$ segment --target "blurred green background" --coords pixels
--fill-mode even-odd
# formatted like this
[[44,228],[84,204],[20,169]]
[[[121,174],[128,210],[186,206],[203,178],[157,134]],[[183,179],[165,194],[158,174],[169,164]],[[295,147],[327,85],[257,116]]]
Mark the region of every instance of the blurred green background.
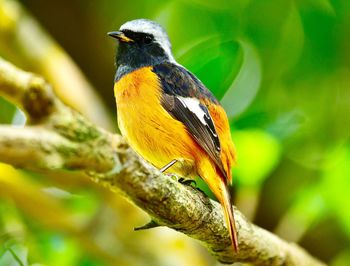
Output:
[[[81,1],[0,0],[0,56],[27,70],[33,71],[45,76],[72,106],[86,114],[97,112],[99,95],[108,114],[102,126],[117,131],[113,88],[115,41],[106,37],[106,32],[117,29],[126,21],[138,18],[154,19],[165,27],[172,41],[175,58],[198,76],[221,101],[228,114],[238,154],[238,165],[234,170],[233,193],[236,205],[251,221],[289,241],[297,242],[315,256],[333,266],[350,265],[350,53],[350,0],[234,0],[209,0],[121,1],[115,0]],[[133,228],[148,221],[148,217],[124,199],[92,183],[80,173],[35,173],[17,170],[0,163],[0,265],[114,265],[217,265],[215,261],[198,243],[167,228],[158,228],[143,232],[133,232]],[[86,79],[65,66],[67,61],[56,59],[51,50],[40,49],[49,43],[61,51],[68,62],[70,56],[92,84],[94,96],[90,101],[84,91],[59,91],[63,79]],[[23,124],[23,115],[13,106],[0,97],[0,123]],[[54,39],[36,38],[43,28]],[[23,7],[28,12],[21,16]]]

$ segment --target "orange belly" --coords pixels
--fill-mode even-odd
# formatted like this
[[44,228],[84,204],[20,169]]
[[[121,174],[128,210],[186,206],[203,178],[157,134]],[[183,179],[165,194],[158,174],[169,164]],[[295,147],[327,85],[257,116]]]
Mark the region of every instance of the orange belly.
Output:
[[180,161],[168,170],[183,176],[193,176],[197,174],[195,171],[195,158],[199,155],[197,153],[203,151],[188,133],[184,125],[180,122],[174,119],[162,106],[160,102],[161,96],[160,82],[156,74],[152,71],[151,67],[145,67],[125,75],[116,83],[114,88],[117,106],[119,127],[122,133],[126,138],[131,147],[145,159],[159,169],[175,159]]

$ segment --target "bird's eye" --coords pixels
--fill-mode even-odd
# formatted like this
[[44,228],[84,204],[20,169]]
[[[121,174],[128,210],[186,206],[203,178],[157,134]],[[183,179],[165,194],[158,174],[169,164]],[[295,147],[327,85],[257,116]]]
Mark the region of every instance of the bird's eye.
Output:
[[143,42],[146,44],[150,44],[152,42],[152,38],[150,36],[146,35],[145,37],[144,35]]

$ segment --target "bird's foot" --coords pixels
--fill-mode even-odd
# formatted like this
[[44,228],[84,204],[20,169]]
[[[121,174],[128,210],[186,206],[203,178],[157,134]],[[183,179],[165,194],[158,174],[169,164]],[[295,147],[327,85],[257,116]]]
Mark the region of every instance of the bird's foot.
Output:
[[207,196],[204,191],[200,189],[197,185],[197,182],[195,180],[191,179],[186,179],[182,177],[181,176],[178,180],[178,182],[186,186],[189,186],[203,194],[206,198]]
[[207,197],[207,196],[203,190],[202,190],[198,187],[195,188],[195,189],[200,192],[205,196]]
[[197,188],[197,184],[195,180],[191,179],[186,179],[182,177],[181,176],[178,180],[178,182],[186,186],[190,186],[194,188]]

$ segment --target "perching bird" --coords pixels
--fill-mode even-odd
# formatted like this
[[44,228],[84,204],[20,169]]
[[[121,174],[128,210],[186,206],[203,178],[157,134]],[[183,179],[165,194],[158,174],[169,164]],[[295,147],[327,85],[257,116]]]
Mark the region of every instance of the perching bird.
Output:
[[190,178],[200,176],[208,185],[222,205],[227,223],[234,250],[238,252],[238,242],[230,194],[228,188],[231,182],[231,168],[235,160],[235,153],[230,131],[227,115],[218,101],[199,79],[181,65],[176,62],[172,54],[170,41],[164,29],[158,24],[152,21],[144,19],[138,19],[127,22],[120,27],[119,31],[110,32],[108,35],[119,40],[119,44],[116,57],[116,63],[117,67],[114,90],[117,106],[119,128],[132,148],[146,160],[162,171],[166,171]]

